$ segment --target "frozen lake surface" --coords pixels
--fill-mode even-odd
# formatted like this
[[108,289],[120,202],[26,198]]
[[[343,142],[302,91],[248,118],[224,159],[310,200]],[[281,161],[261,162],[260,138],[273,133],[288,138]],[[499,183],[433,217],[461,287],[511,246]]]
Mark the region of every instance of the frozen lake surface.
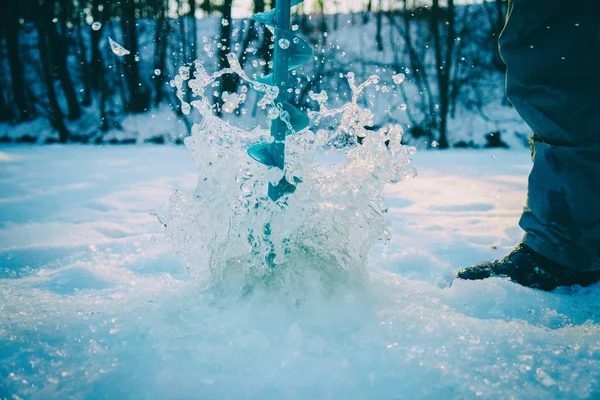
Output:
[[517,223],[524,200],[530,161],[527,151],[478,151],[420,152],[413,158],[420,175],[407,183],[388,187],[386,194],[393,236],[390,244],[372,249],[368,280],[359,286],[336,285],[327,295],[299,299],[289,293],[254,293],[250,298],[218,297],[190,278],[166,240],[164,230],[154,214],[164,210],[174,189],[193,190],[197,175],[184,147],[121,147],[0,147],[0,398],[221,399],[306,399],[535,398],[600,398],[600,283],[588,288],[563,288],[547,293],[525,288],[499,278],[476,282],[450,281],[459,269],[482,260],[505,255],[522,235]]

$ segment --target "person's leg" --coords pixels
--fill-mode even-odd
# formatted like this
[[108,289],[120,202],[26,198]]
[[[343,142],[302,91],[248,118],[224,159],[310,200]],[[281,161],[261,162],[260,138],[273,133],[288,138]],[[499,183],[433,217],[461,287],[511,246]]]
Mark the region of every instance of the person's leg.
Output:
[[526,232],[525,245],[569,269],[587,271],[600,270],[600,1],[584,0],[569,4],[561,0],[512,0],[509,5],[506,25],[500,39],[501,54],[507,66],[507,95],[521,116],[533,128],[532,151],[534,164],[529,180],[527,206],[519,223]]
[[580,271],[589,271],[600,270],[600,146],[578,147],[554,146],[537,141],[533,144],[534,164],[529,180],[527,206],[520,220],[520,225],[525,231],[524,244],[539,253],[568,269]]
[[506,24],[500,39],[500,50],[507,67],[506,82],[507,95],[521,116],[534,131],[531,148],[534,164],[529,179],[527,204],[519,224],[525,231],[524,246],[520,246],[506,259],[470,268],[459,273],[459,277],[467,279],[482,279],[494,273],[508,275],[524,284],[535,287],[535,272],[545,268],[554,272],[551,281],[540,286],[550,289],[561,284],[592,283],[600,270],[600,0],[582,0],[568,5],[562,0],[511,0],[509,4]]

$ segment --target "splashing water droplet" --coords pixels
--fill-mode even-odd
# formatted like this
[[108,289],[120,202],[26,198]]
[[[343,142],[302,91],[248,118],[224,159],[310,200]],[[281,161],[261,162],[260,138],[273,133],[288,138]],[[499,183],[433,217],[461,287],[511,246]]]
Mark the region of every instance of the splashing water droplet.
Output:
[[405,80],[405,76],[403,73],[399,73],[392,76],[392,81],[393,79],[394,84],[402,84]]
[[290,41],[288,39],[282,38],[280,40],[279,38],[278,44],[281,49],[288,49],[290,45]]
[[130,54],[130,51],[126,49],[109,37],[109,43],[112,51],[115,55],[120,56],[125,56]]
[[183,80],[189,80],[190,76],[190,71],[189,67],[185,67],[183,66],[179,68],[179,74]]
[[139,54],[138,56],[137,53],[134,57],[135,62],[139,62],[140,60]]
[[224,18],[221,22],[222,26],[228,26],[229,24],[229,20]]
[[375,75],[371,75],[368,79],[368,83],[369,82],[376,85],[380,82],[380,80],[379,76]]
[[57,19],[56,17],[52,19],[52,21],[53,23],[57,23],[58,21],[58,17]]
[[154,75],[159,76],[161,75],[161,70],[159,69],[155,69],[154,71]]
[[280,112],[277,108],[273,107],[269,109],[268,114],[268,118],[271,119],[275,119],[279,117],[280,113]]
[[183,114],[188,115],[189,115],[190,111],[191,111],[191,107],[189,103],[183,102],[181,106],[181,111],[182,109]]
[[299,25],[298,24],[294,24],[291,26],[291,30],[293,31],[297,31],[299,29]]
[[98,31],[102,28],[102,24],[101,23],[96,21],[97,22],[93,22],[93,24],[91,26],[92,30],[97,31]]
[[[227,96],[226,100],[224,97],[225,102],[222,107],[222,111],[226,113],[233,113],[235,110],[239,105],[241,101],[241,100],[240,96],[236,93],[231,93]],[[225,91],[224,94],[226,93]]]

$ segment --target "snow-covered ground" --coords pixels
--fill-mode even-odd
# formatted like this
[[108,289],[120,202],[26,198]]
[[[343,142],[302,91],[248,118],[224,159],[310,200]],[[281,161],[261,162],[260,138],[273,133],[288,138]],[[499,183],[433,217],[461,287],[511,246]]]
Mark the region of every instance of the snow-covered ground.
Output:
[[522,236],[517,224],[524,198],[530,162],[528,151],[482,151],[420,152],[413,158],[420,175],[408,183],[388,187],[386,196],[393,228],[393,242],[373,249],[369,266],[370,278],[362,287],[342,287],[327,296],[296,301],[283,293],[257,294],[246,299],[218,298],[190,278],[167,243],[163,228],[153,214],[165,209],[173,189],[193,190],[197,173],[183,146],[102,147],[98,146],[0,147],[0,397],[14,398],[209,399],[331,399],[600,398],[600,284],[587,288],[561,288],[550,294],[526,288],[498,278],[478,282],[450,281],[457,270],[481,260],[504,255]]

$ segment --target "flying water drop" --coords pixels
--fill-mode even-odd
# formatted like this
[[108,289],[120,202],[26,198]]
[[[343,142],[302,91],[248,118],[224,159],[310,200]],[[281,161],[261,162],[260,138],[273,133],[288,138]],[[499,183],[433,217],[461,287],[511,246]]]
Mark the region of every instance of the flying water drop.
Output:
[[93,24],[91,26],[92,30],[97,31],[98,31],[102,28],[102,24],[100,22],[96,21],[97,22],[93,22]]
[[405,80],[405,76],[403,73],[399,73],[392,76],[392,79],[395,84],[402,84]]
[[281,49],[288,49],[290,45],[290,41],[288,39],[282,38],[280,40],[279,38],[278,44]]
[[268,118],[271,119],[275,119],[279,117],[280,113],[280,112],[277,108],[273,107],[274,108],[270,108],[268,112]]
[[[230,93],[225,99],[225,96],[222,96],[225,101],[225,102],[222,107],[222,111],[226,113],[233,113],[235,110],[239,105],[241,101],[241,100],[240,96],[236,93]],[[227,93],[228,92],[223,92],[223,94]]]

